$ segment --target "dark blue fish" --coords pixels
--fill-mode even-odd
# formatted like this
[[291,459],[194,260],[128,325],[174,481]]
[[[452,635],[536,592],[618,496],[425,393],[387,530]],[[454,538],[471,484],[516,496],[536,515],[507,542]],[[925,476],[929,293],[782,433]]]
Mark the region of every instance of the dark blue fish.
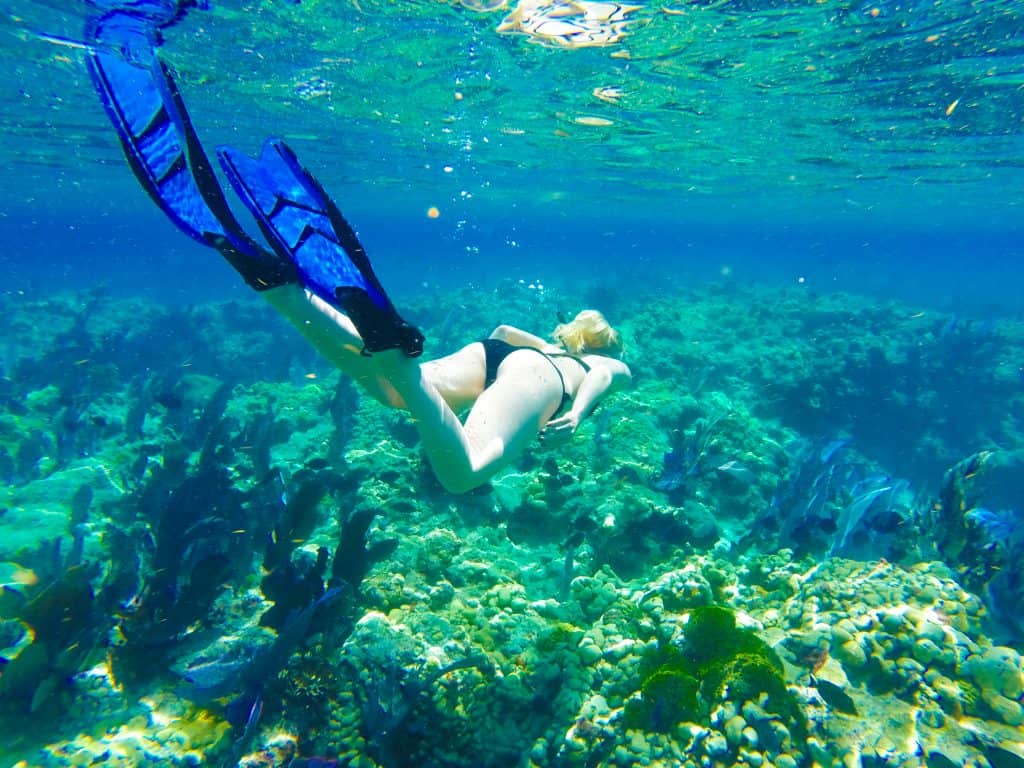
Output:
[[959,316],[953,315],[940,327],[938,334],[938,338],[942,339],[947,337],[954,333],[958,329],[960,322]]
[[836,454],[848,445],[850,441],[844,438],[834,440],[825,445],[819,453],[819,458],[822,463],[827,465],[831,463]]
[[[888,477],[878,476],[861,481],[854,486],[855,498],[841,511],[837,524],[839,535],[834,538],[828,553],[831,556],[854,549],[854,539],[872,541],[872,550],[881,543],[913,514],[914,501],[908,502],[909,482],[905,480],[891,481]],[[871,488],[871,483],[880,481],[885,484]]]
[[185,671],[183,676],[184,680],[200,689],[213,689],[234,678],[247,664],[243,661],[229,661],[221,659],[197,664],[189,667]]
[[1024,538],[1024,520],[1015,510],[1003,510],[995,511],[980,507],[969,509],[964,515],[966,519],[981,528],[989,542],[993,544],[1001,543],[1005,546],[1010,546]]
[[655,489],[667,492],[677,490],[683,486],[687,474],[684,465],[684,451],[676,448],[663,454],[663,466],[661,475],[655,484]]
[[251,733],[258,723],[262,715],[264,705],[261,696],[256,694],[240,696],[228,703],[225,709],[226,718],[233,727],[247,733]]
[[831,709],[853,716],[859,716],[854,700],[840,686],[827,680],[816,678],[812,675],[811,679],[821,697]]

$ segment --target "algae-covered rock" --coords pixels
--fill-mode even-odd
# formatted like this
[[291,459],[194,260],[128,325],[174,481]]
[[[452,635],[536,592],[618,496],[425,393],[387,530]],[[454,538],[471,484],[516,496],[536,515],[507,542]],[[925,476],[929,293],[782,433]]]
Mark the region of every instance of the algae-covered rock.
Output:
[[445,528],[441,528],[430,531],[424,538],[417,553],[416,565],[427,579],[436,579],[448,569],[453,564],[463,545],[458,536],[452,530]]
[[596,620],[616,602],[619,596],[612,577],[606,573],[600,573],[594,577],[578,577],[571,582],[571,595],[578,604],[584,615],[590,621]]
[[962,666],[962,671],[971,676],[982,691],[991,691],[1012,699],[1018,698],[1024,690],[1024,675],[1021,656],[1011,648],[1003,647],[990,647],[980,653],[969,656]]
[[666,665],[649,673],[641,685],[640,698],[628,700],[625,708],[624,723],[627,728],[644,731],[667,732],[680,722],[697,720],[700,712],[698,698],[700,682],[681,669]]
[[641,683],[638,698],[627,702],[626,716],[630,726],[653,731],[666,731],[675,723],[700,717],[704,719],[715,704],[722,701],[744,702],[757,698],[765,710],[790,722],[801,732],[804,728],[800,708],[784,682],[782,662],[771,648],[752,631],[737,626],[735,614],[724,607],[712,605],[691,610],[680,645],[664,645],[642,655],[640,667]]

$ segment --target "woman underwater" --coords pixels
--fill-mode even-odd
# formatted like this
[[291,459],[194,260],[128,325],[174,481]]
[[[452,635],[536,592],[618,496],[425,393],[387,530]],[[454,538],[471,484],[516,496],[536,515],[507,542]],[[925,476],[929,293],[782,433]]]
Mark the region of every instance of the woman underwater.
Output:
[[[587,310],[554,330],[555,344],[510,326],[498,326],[489,337],[436,360],[421,362],[423,335],[399,316],[377,279],[358,239],[333,202],[282,141],[268,140],[258,161],[223,146],[216,152],[224,172],[273,247],[272,254],[247,235],[234,218],[189,119],[175,82],[152,50],[141,67],[138,49],[127,59],[108,38],[122,33],[125,20],[116,13],[101,17],[89,31],[98,44],[90,51],[89,70],[108,114],[117,129],[128,161],[143,187],[179,228],[201,243],[216,248],[242,276],[329,361],[380,402],[410,411],[429,461],[441,484],[452,493],[471,491],[517,458],[539,436],[550,444],[569,439],[602,398],[630,383],[631,371],[620,359],[623,348],[620,336],[598,311]],[[464,424],[456,414],[469,409]]]
[[[632,378],[628,367],[616,357],[623,350],[619,336],[598,311],[586,310],[553,331],[558,345],[508,325],[500,325],[487,339],[472,343],[450,355],[421,364],[400,349],[380,350],[368,356],[361,354],[363,340],[351,319],[304,287],[286,286],[263,293],[270,303],[299,329],[321,354],[381,402],[410,411],[429,461],[440,483],[452,493],[461,493],[479,486],[514,460],[539,436],[548,443],[566,441],[604,396],[627,385]],[[470,407],[464,425],[456,414]]]

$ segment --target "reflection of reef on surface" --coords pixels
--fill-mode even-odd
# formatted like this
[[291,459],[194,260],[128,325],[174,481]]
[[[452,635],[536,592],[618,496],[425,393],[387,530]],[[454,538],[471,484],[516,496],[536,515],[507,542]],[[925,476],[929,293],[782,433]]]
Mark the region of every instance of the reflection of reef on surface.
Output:
[[[864,755],[899,764],[1011,764],[1024,737],[1019,584],[1013,567],[1020,539],[1019,451],[1024,447],[1024,400],[1015,366],[1024,355],[1024,330],[1012,323],[980,324],[852,298],[714,287],[629,305],[621,293],[594,285],[585,298],[509,284],[501,308],[482,307],[468,290],[411,305],[408,315],[430,332],[432,318],[446,318],[427,352],[440,354],[503,321],[544,332],[558,309],[597,302],[625,330],[637,386],[605,402],[563,451],[537,448],[487,486],[457,499],[442,492],[419,455],[406,416],[373,404],[330,370],[256,303],[172,310],[86,297],[77,313],[5,298],[4,312],[22,332],[10,350],[0,412],[0,564],[1,727],[54,714],[39,744],[28,730],[12,748],[33,765],[64,765],[104,754],[127,765],[131,754],[168,765],[239,758],[242,764],[464,765],[625,766],[639,761],[828,764]],[[48,317],[46,329],[23,319]]]
[[629,15],[643,7],[591,0],[519,0],[497,28],[497,32],[521,34],[533,42],[552,47],[577,48],[605,46],[620,42],[626,37],[629,21]]

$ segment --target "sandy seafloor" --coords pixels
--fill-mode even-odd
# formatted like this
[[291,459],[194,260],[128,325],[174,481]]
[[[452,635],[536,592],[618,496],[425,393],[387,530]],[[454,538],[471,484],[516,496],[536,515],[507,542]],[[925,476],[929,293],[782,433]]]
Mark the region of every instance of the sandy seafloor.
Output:
[[458,498],[444,493],[430,476],[406,416],[358,396],[256,300],[173,309],[93,292],[38,300],[16,294],[2,297],[5,376],[0,413],[0,551],[5,589],[0,606],[0,763],[30,766],[151,765],[558,766],[1024,766],[1024,674],[1020,655],[1022,592],[1016,581],[1024,423],[1024,323],[973,320],[891,301],[724,283],[642,297],[597,286],[573,295],[511,283],[424,298],[407,313],[429,333],[428,355],[487,334],[496,319],[530,328],[559,309],[596,305],[624,329],[635,387],[606,402],[559,452],[539,447],[484,489]]

